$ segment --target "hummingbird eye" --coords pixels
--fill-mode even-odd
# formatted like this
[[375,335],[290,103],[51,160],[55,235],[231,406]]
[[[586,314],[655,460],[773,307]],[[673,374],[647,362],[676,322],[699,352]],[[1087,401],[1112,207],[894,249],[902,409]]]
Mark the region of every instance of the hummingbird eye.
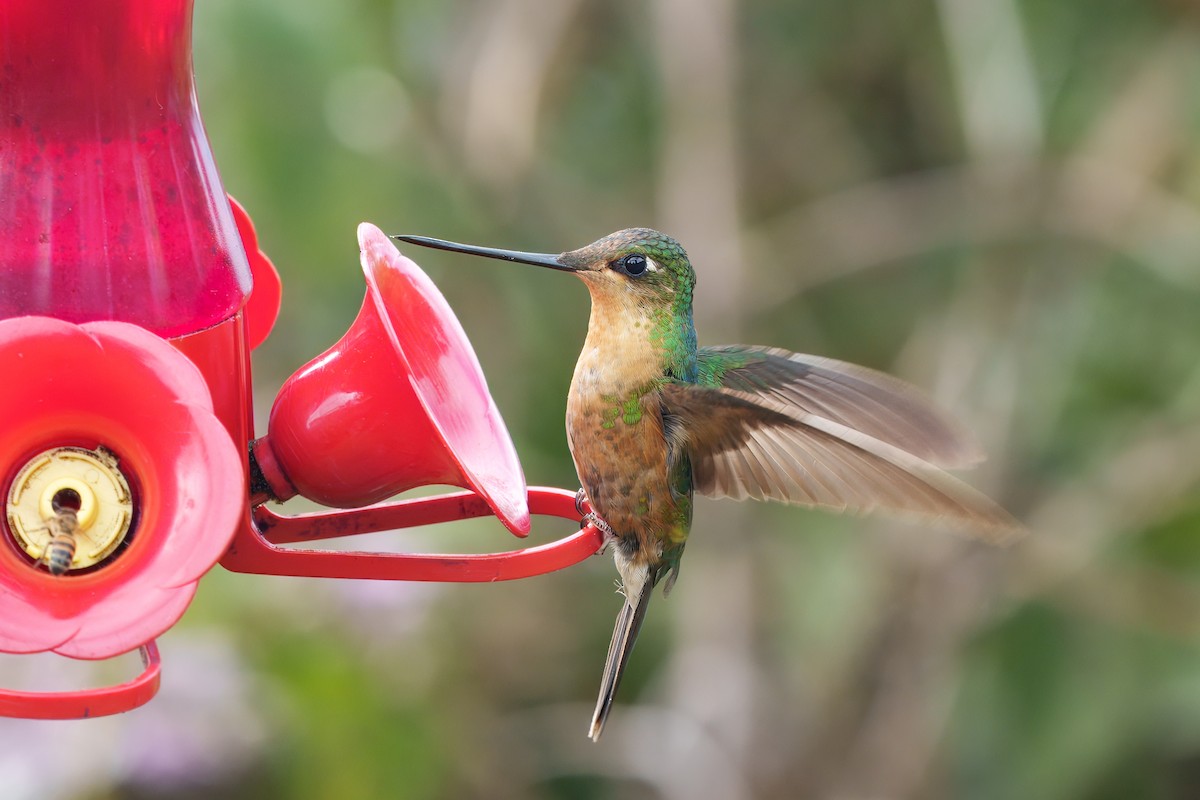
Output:
[[648,264],[645,256],[638,254],[630,254],[618,260],[616,266],[623,272],[633,277],[638,277],[647,271]]

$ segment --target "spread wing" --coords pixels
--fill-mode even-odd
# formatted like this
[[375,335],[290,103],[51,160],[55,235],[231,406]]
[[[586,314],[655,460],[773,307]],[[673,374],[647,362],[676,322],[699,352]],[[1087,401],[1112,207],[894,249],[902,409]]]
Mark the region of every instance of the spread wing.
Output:
[[754,394],[673,382],[662,388],[667,433],[673,452],[686,452],[690,459],[695,490],[705,495],[738,499],[766,499],[858,513],[883,510],[948,524],[996,542],[1008,540],[1023,531],[1021,525],[989,498],[923,459],[887,441],[829,418],[795,407],[785,411],[760,401]]
[[699,385],[727,389],[760,405],[791,414],[796,412],[813,414],[890,444],[936,466],[955,468],[969,466],[982,460],[983,454],[976,441],[938,410],[917,388],[887,374],[845,362],[776,349],[735,345],[700,349],[698,353]]

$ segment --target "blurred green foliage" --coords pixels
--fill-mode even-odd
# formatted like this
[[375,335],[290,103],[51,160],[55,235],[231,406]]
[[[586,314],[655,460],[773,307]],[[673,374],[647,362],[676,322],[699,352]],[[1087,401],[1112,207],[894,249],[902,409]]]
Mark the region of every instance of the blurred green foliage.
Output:
[[[227,189],[245,204],[284,280],[283,314],[253,363],[260,416],[286,376],[343,334],[362,300],[355,224],[521,249],[561,252],[631,224],[665,228],[688,246],[699,275],[698,325],[703,344],[735,338],[866,363],[921,383],[978,432],[992,458],[969,478],[1030,523],[1031,538],[1002,553],[949,534],[883,520],[846,519],[793,508],[702,505],[678,589],[653,609],[604,741],[593,747],[583,738],[617,601],[607,558],[536,580],[488,586],[415,587],[271,580],[213,572],[174,638],[222,630],[256,688],[248,704],[263,733],[237,762],[163,783],[129,775],[96,797],[495,798],[1184,798],[1200,796],[1200,253],[1200,14],[1184,0],[1044,2],[1009,0],[556,2],[197,0],[195,63],[202,113]],[[586,291],[569,277],[429,252],[415,252],[468,329],[532,483],[576,487],[561,423],[567,386],[588,319]],[[426,547],[508,547],[500,526],[483,523],[424,534]],[[183,729],[208,724],[200,707],[172,721]]]

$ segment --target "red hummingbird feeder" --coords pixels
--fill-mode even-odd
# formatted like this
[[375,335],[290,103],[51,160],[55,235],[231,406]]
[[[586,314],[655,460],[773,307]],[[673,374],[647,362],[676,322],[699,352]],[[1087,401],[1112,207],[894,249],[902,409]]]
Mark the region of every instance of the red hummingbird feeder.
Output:
[[[157,691],[161,665],[155,640],[184,614],[200,578],[218,562],[232,571],[297,576],[432,581],[498,581],[532,576],[575,564],[600,550],[603,535],[590,525],[557,541],[509,552],[451,555],[323,551],[295,546],[324,539],[493,515],[515,536],[528,534],[531,513],[580,520],[572,491],[527,487],[516,453],[465,333],[434,284],[372,224],[358,230],[366,293],[361,311],[344,337],[293,375],[276,397],[266,435],[256,438],[252,425],[250,350],[268,337],[281,304],[280,276],[258,246],[250,218],[223,190],[200,119],[191,76],[191,0],[0,0],[0,376],[0,493],[7,504],[0,529],[0,653],[51,652],[78,659],[105,659],[140,648],[146,669],[128,684],[68,692],[0,691],[0,716],[74,719],[126,711],[147,702]],[[264,504],[299,495],[333,508],[303,515],[281,515]],[[401,491],[442,483],[466,490],[420,499],[386,501]]]

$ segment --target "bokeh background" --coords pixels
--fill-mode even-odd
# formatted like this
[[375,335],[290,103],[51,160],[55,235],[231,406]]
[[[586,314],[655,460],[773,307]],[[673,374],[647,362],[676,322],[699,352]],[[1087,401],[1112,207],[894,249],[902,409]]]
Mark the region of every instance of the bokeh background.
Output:
[[[979,435],[991,458],[967,477],[1029,524],[1030,538],[998,551],[943,530],[780,507],[700,502],[684,571],[669,601],[656,600],[604,739],[595,746],[584,735],[618,599],[607,557],[540,579],[477,587],[260,578],[213,571],[181,624],[164,637],[165,687],[153,703],[127,716],[76,723],[0,723],[0,793],[7,797],[130,798],[978,798],[1188,798],[1200,796],[1200,51],[1200,14],[1189,0],[900,0],[402,1],[196,0],[195,61],[202,112],[227,189],[246,205],[284,280],[284,307],[273,336],[254,356],[259,415],[289,374],[344,333],[363,298],[354,227],[365,219],[392,230],[544,252],[571,249],[619,227],[648,224],[683,241],[699,273],[697,321],[702,343],[764,343],[864,363],[921,384]],[[587,322],[587,291],[568,276],[434,252],[413,252],[453,305],[474,344],[532,483],[576,488],[563,430],[564,397]],[[501,549],[514,543],[497,523],[372,536],[375,548]],[[562,536],[569,527],[542,525],[535,536]]]

